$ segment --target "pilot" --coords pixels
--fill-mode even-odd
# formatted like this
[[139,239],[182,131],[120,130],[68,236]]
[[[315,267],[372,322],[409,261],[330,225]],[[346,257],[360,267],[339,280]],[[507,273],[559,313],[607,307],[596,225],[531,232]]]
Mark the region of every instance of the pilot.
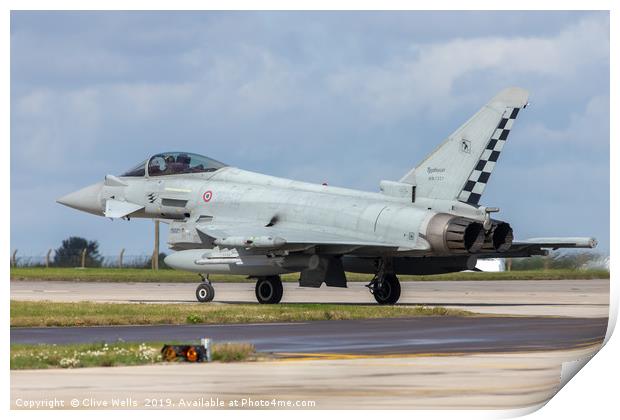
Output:
[[191,158],[189,155],[185,154],[179,154],[177,157],[176,161],[178,169],[177,173],[185,173],[189,172]]
[[165,160],[160,156],[154,156],[149,163],[149,175],[160,175],[165,172],[167,166]]
[[165,167],[164,172],[169,173],[167,174],[175,173],[175,165],[175,159],[173,155],[167,155],[164,160],[165,160]]

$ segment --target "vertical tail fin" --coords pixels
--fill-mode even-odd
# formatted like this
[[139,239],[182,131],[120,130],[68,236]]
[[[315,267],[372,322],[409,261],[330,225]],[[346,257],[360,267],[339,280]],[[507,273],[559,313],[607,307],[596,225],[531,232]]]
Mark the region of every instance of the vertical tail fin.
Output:
[[457,200],[477,206],[519,111],[527,105],[528,92],[520,88],[509,88],[500,92],[462,126],[453,133],[434,151],[415,168],[401,178],[400,182],[416,184],[416,195],[421,197],[450,200]]

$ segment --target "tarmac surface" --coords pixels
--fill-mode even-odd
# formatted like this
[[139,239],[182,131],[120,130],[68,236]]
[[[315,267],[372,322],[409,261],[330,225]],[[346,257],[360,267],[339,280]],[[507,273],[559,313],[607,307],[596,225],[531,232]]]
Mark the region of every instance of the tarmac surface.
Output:
[[[608,317],[609,293],[609,279],[589,279],[585,280],[468,281],[431,281],[401,282],[402,292],[399,304],[404,305],[410,304],[454,308],[487,314],[539,316]],[[84,301],[128,303],[196,303],[195,294],[196,283],[123,283],[44,281],[19,281],[11,281],[11,299],[16,300],[70,302]],[[284,283],[283,303],[319,303],[376,304],[363,282],[350,282],[347,289],[322,287],[318,289],[300,287],[295,283]],[[253,283],[215,283],[215,301],[211,304],[256,303]]]
[[220,342],[248,342],[254,344],[258,352],[297,354],[400,354],[535,351],[564,349],[590,345],[603,341],[607,327],[607,318],[479,317],[419,317],[414,318],[356,320],[340,320],[284,323],[207,325],[100,326],[94,327],[77,327],[11,328],[11,344],[38,343],[57,344],[99,342],[111,343],[119,340],[131,342],[185,341],[194,342],[205,336]]

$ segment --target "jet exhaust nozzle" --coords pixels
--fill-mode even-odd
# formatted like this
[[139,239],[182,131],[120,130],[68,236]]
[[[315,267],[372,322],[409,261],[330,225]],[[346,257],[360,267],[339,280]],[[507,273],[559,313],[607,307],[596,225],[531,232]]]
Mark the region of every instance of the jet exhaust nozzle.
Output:
[[513,231],[511,227],[508,223],[502,222],[497,225],[497,226],[493,234],[493,244],[495,249],[499,252],[504,252],[508,250],[511,246],[514,238]]
[[442,213],[434,216],[429,223],[426,232],[426,238],[436,252],[446,254],[453,254],[474,253],[479,251],[483,247],[485,240],[484,228],[482,223],[462,217]]
[[486,251],[497,252],[505,252],[510,249],[514,238],[513,231],[509,223],[496,220],[492,220],[492,226],[486,234],[484,244],[482,249]]

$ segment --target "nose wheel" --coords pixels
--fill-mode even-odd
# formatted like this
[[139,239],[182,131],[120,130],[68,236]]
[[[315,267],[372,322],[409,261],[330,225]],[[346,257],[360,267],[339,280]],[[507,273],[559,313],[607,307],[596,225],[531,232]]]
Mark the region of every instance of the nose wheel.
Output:
[[398,302],[401,292],[401,288],[400,283],[396,275],[392,273],[382,273],[375,276],[371,282],[367,286],[369,290],[377,302],[378,303],[384,305],[390,305]]
[[258,277],[256,283],[255,292],[257,300],[260,304],[276,304],[281,301],[283,294],[283,286],[280,277],[276,275],[277,276],[272,276]]
[[215,293],[213,286],[208,282],[205,281],[198,286],[196,290],[196,297],[199,302],[210,302],[213,300]]

